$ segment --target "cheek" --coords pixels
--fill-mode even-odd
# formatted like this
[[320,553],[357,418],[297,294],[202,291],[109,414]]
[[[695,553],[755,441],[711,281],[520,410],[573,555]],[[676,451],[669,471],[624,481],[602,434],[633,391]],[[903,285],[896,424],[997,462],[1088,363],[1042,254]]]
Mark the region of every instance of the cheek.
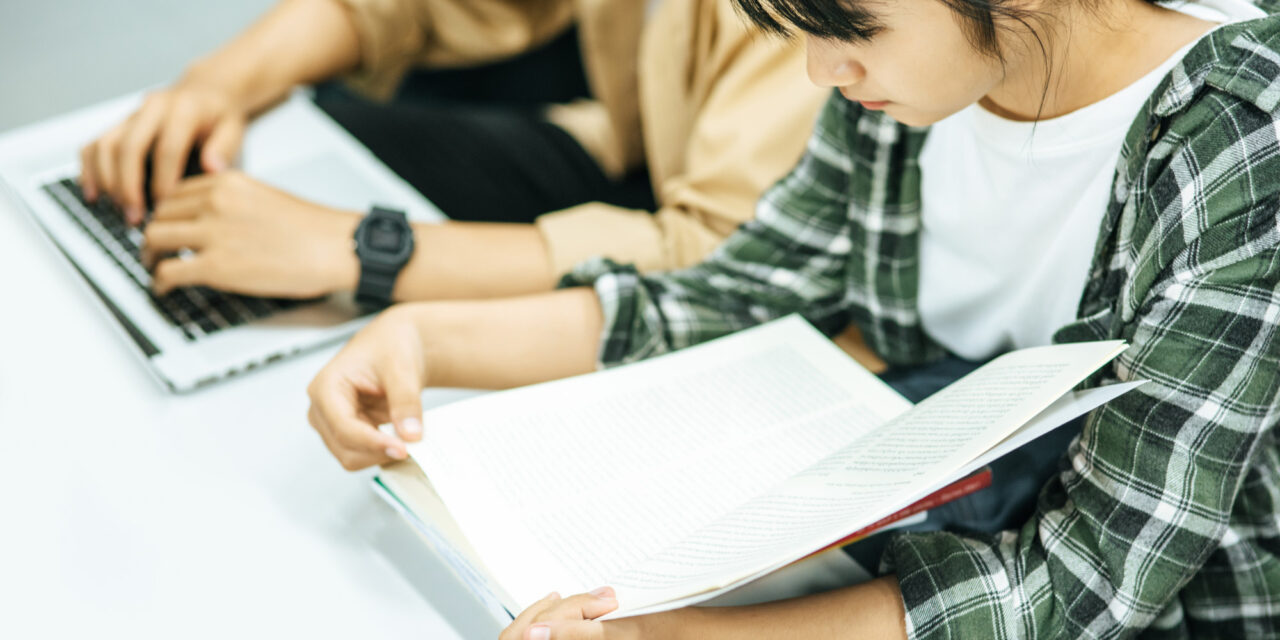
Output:
[[945,51],[940,51],[924,60],[916,69],[926,86],[935,87],[938,92],[950,95],[966,95],[975,94],[979,97],[987,92],[991,85],[993,61],[969,49],[966,42],[963,46],[950,47]]
[[934,62],[918,65],[904,72],[909,75],[897,79],[902,89],[903,112],[901,116],[895,115],[902,123],[917,126],[922,126],[934,123],[962,110],[977,102],[995,86],[997,77],[988,61],[953,55],[949,58],[941,57],[933,60],[948,60],[945,64]]

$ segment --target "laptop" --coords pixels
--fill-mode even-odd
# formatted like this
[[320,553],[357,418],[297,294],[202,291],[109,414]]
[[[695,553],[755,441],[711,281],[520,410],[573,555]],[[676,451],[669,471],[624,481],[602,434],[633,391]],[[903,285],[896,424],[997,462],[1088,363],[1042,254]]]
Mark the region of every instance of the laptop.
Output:
[[[139,261],[140,232],[124,225],[117,209],[109,204],[89,205],[83,201],[77,181],[79,149],[133,112],[142,101],[140,92],[0,135],[0,184],[9,199],[28,213],[89,286],[90,290],[160,383],[173,392],[185,392],[348,337],[367,322],[349,293],[305,301],[258,298],[229,294],[202,287],[182,288],[161,298],[150,292],[150,275]],[[373,204],[404,210],[412,221],[442,221],[444,215],[321,111],[300,91],[253,123],[247,131],[241,154],[241,169],[251,176],[313,202],[351,210],[368,211]]]

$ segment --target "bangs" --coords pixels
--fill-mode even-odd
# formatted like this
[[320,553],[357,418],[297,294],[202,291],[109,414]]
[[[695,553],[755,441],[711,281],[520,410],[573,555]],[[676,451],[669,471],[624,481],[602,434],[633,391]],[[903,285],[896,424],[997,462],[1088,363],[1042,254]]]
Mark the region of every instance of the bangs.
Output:
[[736,7],[753,23],[768,33],[789,37],[793,36],[794,29],[818,38],[855,42],[870,40],[882,27],[871,14],[849,0],[735,0]]

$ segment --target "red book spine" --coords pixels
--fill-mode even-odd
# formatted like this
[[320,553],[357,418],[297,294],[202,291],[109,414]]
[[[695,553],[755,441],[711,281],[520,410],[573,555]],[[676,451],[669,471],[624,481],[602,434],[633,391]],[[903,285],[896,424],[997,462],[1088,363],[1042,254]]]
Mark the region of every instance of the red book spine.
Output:
[[845,546],[862,539],[895,522],[937,507],[990,486],[992,477],[990,469],[984,469],[971,475],[956,481],[902,509],[868,526],[854,532],[844,538],[813,553],[810,556],[819,554],[834,548]]

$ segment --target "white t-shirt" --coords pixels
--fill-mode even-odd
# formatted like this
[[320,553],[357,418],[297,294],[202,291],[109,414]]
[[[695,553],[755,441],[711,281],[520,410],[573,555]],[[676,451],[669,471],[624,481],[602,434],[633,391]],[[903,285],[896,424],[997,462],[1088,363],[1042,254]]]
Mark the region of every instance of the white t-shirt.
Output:
[[[919,307],[925,331],[943,346],[965,358],[981,360],[1011,349],[1049,344],[1054,331],[1074,320],[1087,277],[1123,140],[1132,122],[1161,80],[1193,45],[1189,44],[1147,75],[1108,98],[1058,118],[1033,123],[1004,120],[976,104],[932,126],[921,153],[922,219]],[[1177,6],[1177,10],[1220,24],[1266,16],[1264,12],[1242,0],[1206,0]]]

